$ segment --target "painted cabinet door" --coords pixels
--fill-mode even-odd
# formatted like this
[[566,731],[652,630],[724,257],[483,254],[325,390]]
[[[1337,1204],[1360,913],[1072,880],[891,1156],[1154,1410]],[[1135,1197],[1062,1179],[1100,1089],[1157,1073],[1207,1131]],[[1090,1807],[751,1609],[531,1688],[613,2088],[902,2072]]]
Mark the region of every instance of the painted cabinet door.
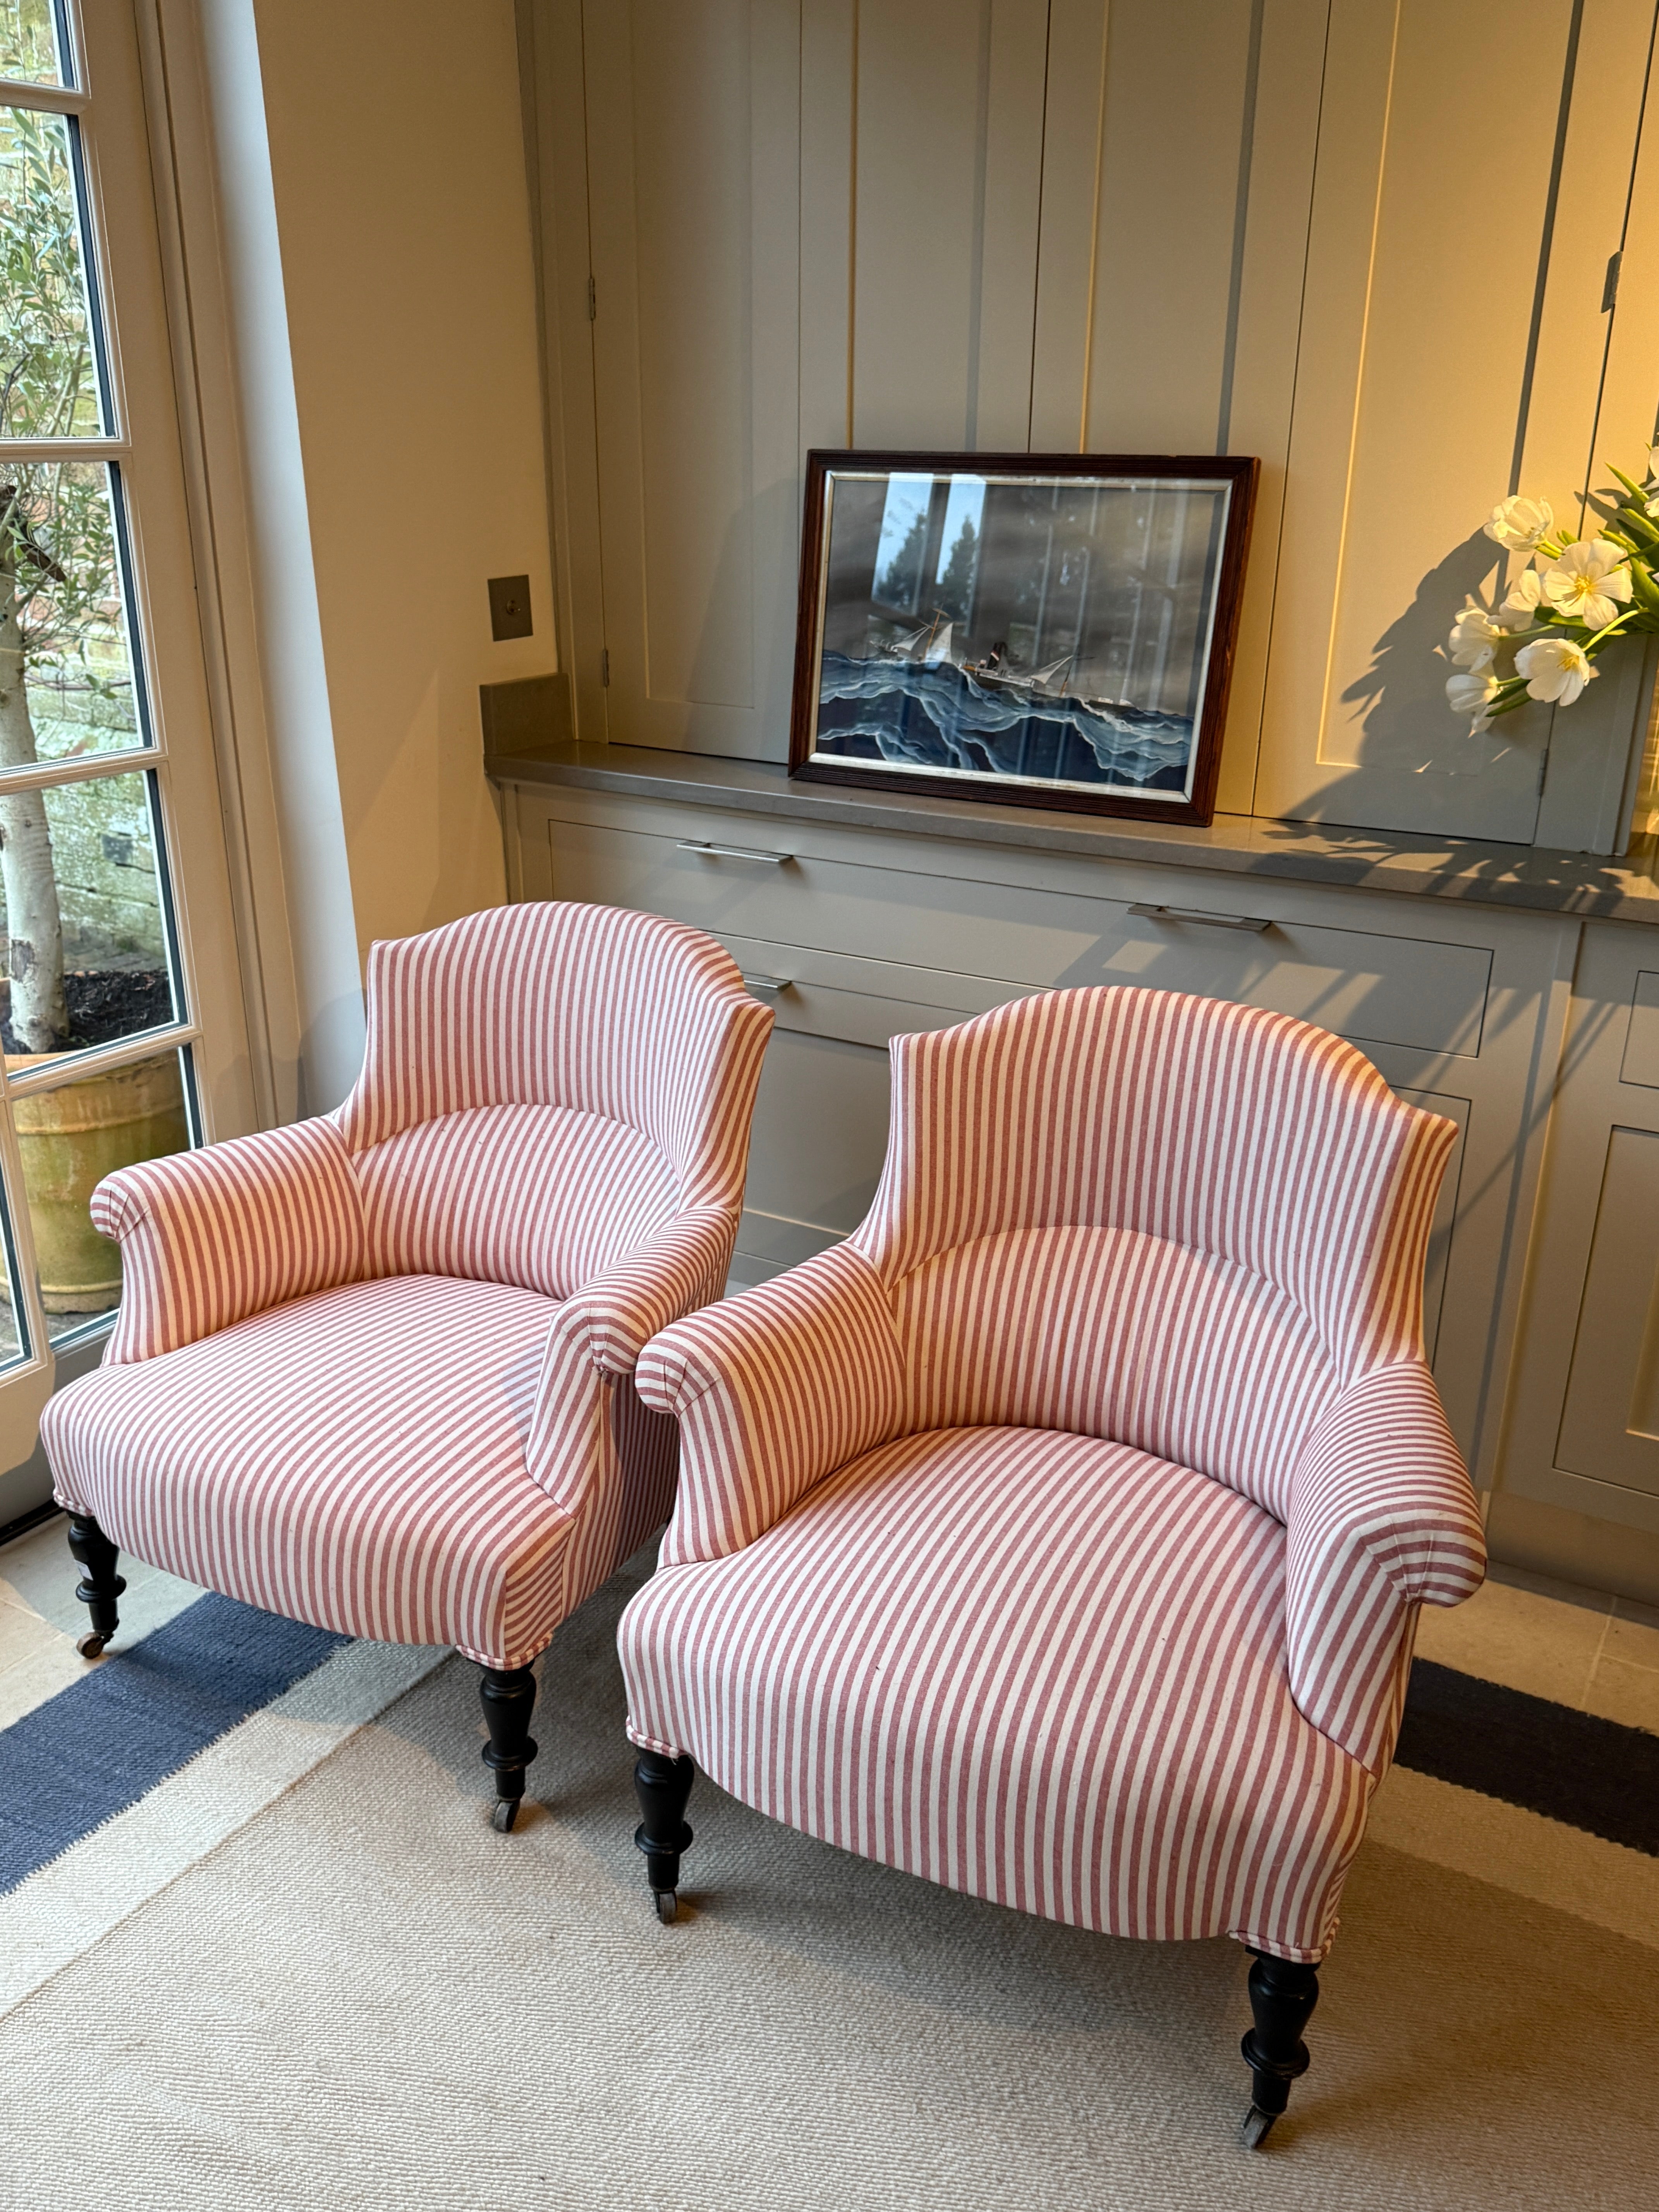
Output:
[[596,420],[607,732],[613,741],[752,756],[787,751],[799,474],[798,299],[800,40],[797,11],[738,0],[590,0],[582,11],[592,319],[592,408]]
[[[1586,487],[1604,482],[1607,459],[1639,466],[1659,398],[1659,307],[1646,271],[1648,216],[1638,207],[1637,275],[1606,310],[1608,265],[1632,226],[1638,143],[1656,10],[1591,0],[1580,11],[1550,0],[1513,0],[1498,37],[1482,0],[1332,0],[1255,811],[1281,816],[1508,841],[1573,842],[1574,769],[1617,689],[1605,680],[1571,710],[1528,705],[1477,738],[1445,703],[1443,639],[1467,594],[1485,599],[1502,584],[1504,557],[1480,529],[1492,505],[1516,489],[1543,496],[1577,528]],[[1540,805],[1551,752],[1554,794]]]
[[1553,1109],[1528,1277],[1527,1311],[1494,1509],[1501,1522],[1505,1493],[1659,1536],[1659,947],[1650,931],[1603,923],[1587,928],[1566,1038],[1562,1085]]
[[[537,0],[543,251],[553,398],[556,533],[562,538],[563,651],[586,737],[772,760],[787,756],[804,453],[811,447],[988,451],[1255,451],[1282,464],[1316,125],[1324,0],[905,0],[861,9],[851,0]],[[1231,772],[1231,805],[1249,803],[1263,654],[1246,643],[1243,765]],[[1279,474],[1273,475],[1248,629],[1269,613]],[[585,164],[570,160],[570,73],[580,75]],[[1245,250],[1245,200],[1262,211]],[[1164,155],[1176,115],[1184,150]]]

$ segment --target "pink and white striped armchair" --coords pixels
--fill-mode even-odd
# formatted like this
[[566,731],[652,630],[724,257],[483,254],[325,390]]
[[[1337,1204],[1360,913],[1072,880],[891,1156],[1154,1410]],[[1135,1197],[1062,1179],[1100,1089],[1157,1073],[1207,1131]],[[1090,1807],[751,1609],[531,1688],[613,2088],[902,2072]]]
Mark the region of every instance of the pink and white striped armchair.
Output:
[[122,1246],[124,1299],[102,1366],[52,1400],[41,1427],[94,1625],[81,1649],[95,1657],[118,1627],[118,1550],[268,1611],[362,1638],[457,1647],[480,1664],[499,1829],[512,1827],[532,1758],[532,1662],[562,1620],[668,1516],[675,1483],[675,1425],[640,1404],[632,1375],[640,1348],[666,1324],[720,1294],[739,1218],[753,1102],[770,1020],[720,946],[698,931],[633,912],[564,903],[501,908],[371,951],[365,1067],[336,1114],[117,1172],[94,1195],[94,1220]]
[[946,1031],[894,1040],[889,1154],[871,1212],[848,1241],[760,1288],[669,1328],[641,1356],[640,1395],[682,1425],[681,1485],[656,1576],[629,1603],[619,1631],[650,1885],[671,1920],[694,1761],[744,1804],[847,1850],[1018,1909],[1124,1937],[1235,1937],[1253,1952],[1250,2143],[1287,2103],[1344,1880],[1396,1739],[1419,1606],[1459,1602],[1483,1577],[1482,1523],[1423,1358],[1421,1306],[1426,1236],[1454,1128],[1400,1102],[1357,1050],[1293,1018],[1172,994],[1114,988],[1034,996]]

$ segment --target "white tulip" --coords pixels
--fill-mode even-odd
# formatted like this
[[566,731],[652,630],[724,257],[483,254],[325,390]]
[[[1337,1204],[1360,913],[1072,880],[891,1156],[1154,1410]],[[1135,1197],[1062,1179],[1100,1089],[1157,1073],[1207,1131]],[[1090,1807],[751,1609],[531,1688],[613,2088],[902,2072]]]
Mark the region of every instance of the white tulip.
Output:
[[1577,699],[1587,683],[1597,674],[1581,647],[1572,640],[1559,635],[1540,638],[1520,648],[1516,658],[1516,672],[1526,678],[1528,696],[1567,706]]
[[1541,574],[1541,593],[1555,613],[1599,630],[1617,619],[1617,602],[1629,600],[1633,587],[1623,550],[1607,538],[1567,545],[1558,560]]
[[1449,641],[1449,651],[1455,665],[1475,671],[1491,666],[1498,646],[1506,641],[1508,633],[1487,611],[1470,598],[1455,620]]
[[1541,587],[1540,574],[1530,566],[1518,575],[1498,611],[1498,619],[1508,631],[1517,632],[1530,628],[1538,617]]
[[1493,509],[1488,521],[1483,526],[1485,534],[1509,550],[1532,553],[1541,540],[1553,527],[1553,512],[1547,501],[1511,496]]
[[1478,672],[1455,674],[1447,679],[1445,689],[1449,705],[1455,713],[1477,714],[1495,696],[1500,687],[1499,680],[1489,668]]

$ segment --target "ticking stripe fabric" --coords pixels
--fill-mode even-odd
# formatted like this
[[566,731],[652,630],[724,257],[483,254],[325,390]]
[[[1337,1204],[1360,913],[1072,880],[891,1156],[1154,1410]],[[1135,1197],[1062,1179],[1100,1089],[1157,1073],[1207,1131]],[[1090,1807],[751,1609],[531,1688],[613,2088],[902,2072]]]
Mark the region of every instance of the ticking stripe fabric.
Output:
[[641,1396],[682,1424],[682,1476],[659,1576],[629,1606],[621,1640],[636,1739],[694,1757],[745,1801],[854,1849],[1035,1911],[1145,1936],[1236,1933],[1285,1957],[1318,1958],[1331,1938],[1342,1877],[1397,1732],[1418,1607],[1467,1596],[1485,1571],[1480,1516],[1422,1358],[1420,1278],[1450,1126],[1401,1103],[1352,1047],[1291,1018],[1170,994],[1111,988],[1039,995],[948,1031],[895,1040],[889,1158],[870,1215],[846,1244],[744,1296],[668,1328],[639,1362]]
[[676,1173],[679,1206],[730,1205],[742,1196],[750,1105],[736,1072],[757,1071],[770,1025],[726,951],[701,931],[627,909],[559,903],[492,908],[422,937],[376,945],[370,952],[367,1048],[362,1077],[337,1116],[350,1151],[358,1154],[408,1128],[472,1108],[513,1103],[573,1109],[621,1123],[647,1138]]
[[[376,1275],[435,1273],[515,1285],[564,1299],[673,1219],[678,1207],[672,1166],[650,1139],[624,1123],[565,1108],[514,1103],[466,1109],[416,1126],[364,1151],[356,1159],[367,1218],[369,1271]],[[520,1202],[504,1206],[495,1194],[518,1193]]]
[[95,1228],[122,1246],[123,1300],[104,1356],[106,1365],[155,1358],[291,1298],[360,1279],[367,1270],[362,1194],[345,1146],[331,1123],[318,1119],[208,1149],[140,1164],[105,1179],[93,1193],[89,1211]]
[[631,1370],[647,1337],[720,1291],[736,1236],[755,1090],[770,1020],[721,948],[696,930],[623,910],[564,904],[501,908],[372,952],[363,1077],[337,1115],[119,1172],[99,1188],[95,1218],[123,1247],[125,1302],[105,1365],[52,1399],[41,1425],[60,1504],[93,1513],[120,1548],[218,1592],[337,1632],[401,1644],[453,1644],[489,1665],[519,1666],[670,1510],[675,1467],[673,1422],[637,1399]]
[[520,1665],[541,1646],[559,1617],[572,1518],[528,1474],[525,1446],[554,1306],[516,1288],[422,1276],[352,1285],[288,1304],[158,1359],[103,1370],[52,1401],[53,1463],[74,1468],[75,1498],[127,1552],[190,1582],[295,1620],[387,1643],[453,1644],[492,1665]]
[[662,1570],[625,1613],[619,1633],[635,1738],[666,1750],[693,1744],[711,1777],[749,1805],[843,1848],[1019,1909],[1125,1936],[1235,1936],[1291,1957],[1322,1954],[1346,1867],[1361,1836],[1370,1778],[1303,1717],[1289,1692],[1282,1660],[1283,1532],[1262,1510],[1199,1475],[1117,1443],[998,1427],[915,1435],[886,1445],[820,1484],[768,1538],[719,1563]]
[[1339,1377],[1413,1354],[1420,1348],[1423,1259],[1431,1207],[1455,1133],[1452,1124],[1401,1104],[1364,1055],[1339,1038],[1289,1017],[1170,992],[1110,988],[1048,993],[1006,1006],[957,1029],[894,1039],[892,1116],[886,1165],[869,1214],[852,1239],[893,1287],[931,1257],[1010,1228],[1091,1224],[1136,1231],[1238,1265],[1289,1294],[1322,1340]]

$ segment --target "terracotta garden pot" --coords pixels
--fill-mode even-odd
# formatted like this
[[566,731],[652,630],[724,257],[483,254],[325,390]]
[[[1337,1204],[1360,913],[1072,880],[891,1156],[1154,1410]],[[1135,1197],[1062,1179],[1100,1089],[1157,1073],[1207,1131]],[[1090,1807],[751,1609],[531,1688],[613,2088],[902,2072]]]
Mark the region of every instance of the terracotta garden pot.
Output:
[[[45,1308],[49,1314],[91,1314],[110,1310],[118,1302],[121,1283],[118,1247],[94,1230],[88,1210],[92,1192],[103,1177],[121,1167],[185,1148],[190,1139],[177,1057],[170,1055],[100,1074],[13,1102]],[[5,1058],[10,1072],[40,1066],[60,1055],[19,1054]]]

